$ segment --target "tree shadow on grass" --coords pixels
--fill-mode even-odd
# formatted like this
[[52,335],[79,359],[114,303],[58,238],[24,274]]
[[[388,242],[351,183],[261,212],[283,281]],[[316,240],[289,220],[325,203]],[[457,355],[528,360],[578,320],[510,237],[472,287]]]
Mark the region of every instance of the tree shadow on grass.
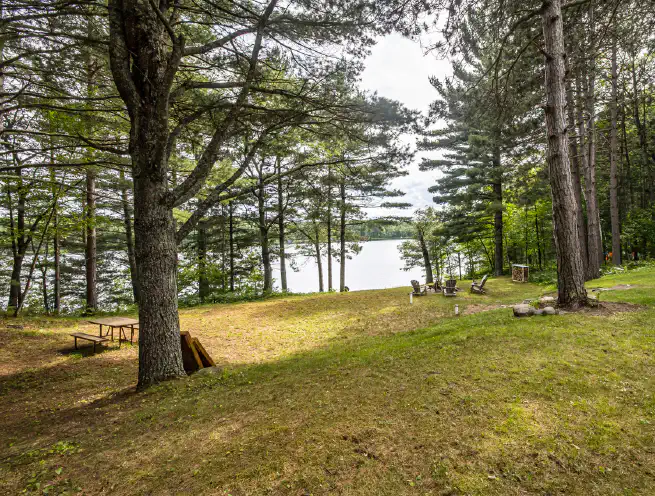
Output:
[[[369,336],[308,351],[264,364],[238,366],[225,377],[197,377],[156,386],[144,394],[132,393],[137,361],[108,354],[40,369],[44,383],[36,383],[36,397],[49,398],[61,390],[73,400],[99,389],[99,395],[84,403],[75,402],[47,412],[37,412],[36,430],[3,417],[0,427],[15,440],[6,463],[27,478],[33,464],[43,460],[46,467],[65,466],[67,476],[77,481],[86,493],[134,494],[138,493],[169,494],[184,491],[193,494],[230,492],[234,494],[411,493],[420,473],[426,492],[441,490],[459,473],[479,476],[487,493],[548,492],[580,493],[580,487],[596,484],[598,463],[619,462],[584,449],[584,432],[566,413],[579,415],[569,400],[594,402],[596,393],[582,374],[569,377],[572,363],[581,359],[588,373],[601,373],[608,366],[591,353],[571,354],[574,335],[561,332],[570,316],[553,321],[555,328],[530,334],[504,311],[446,320],[441,327],[391,336]],[[562,467],[533,455],[553,432],[583,448],[575,460],[578,481],[562,474]],[[63,458],[49,456],[28,460],[23,470],[21,453],[37,448],[44,449],[63,439],[82,449]],[[637,364],[628,348],[620,366],[621,374]],[[591,347],[601,336],[594,331],[582,336]],[[516,473],[519,477],[495,477],[492,489],[488,473]],[[562,411],[549,409],[550,397],[560,398]],[[563,447],[546,446],[566,462]],[[614,477],[631,478],[627,464]],[[533,392],[544,383],[550,388],[541,396]],[[606,379],[619,384],[623,378],[618,374]],[[540,481],[553,481],[549,488],[539,486]],[[529,408],[516,399],[530,399]],[[639,452],[631,457],[646,460]],[[575,380],[585,387],[573,388]]]

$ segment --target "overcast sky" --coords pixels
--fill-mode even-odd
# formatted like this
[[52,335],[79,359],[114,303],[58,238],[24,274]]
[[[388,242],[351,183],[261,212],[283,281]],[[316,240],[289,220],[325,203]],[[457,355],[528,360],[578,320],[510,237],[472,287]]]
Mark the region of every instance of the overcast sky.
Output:
[[[440,78],[450,74],[450,68],[448,62],[440,60],[429,54],[424,56],[424,51],[420,43],[404,38],[397,34],[391,34],[381,39],[373,49],[366,61],[366,68],[362,75],[362,85],[364,89],[377,92],[381,96],[400,101],[407,107],[427,113],[431,102],[436,99],[436,91],[429,82],[428,77],[433,76]],[[409,175],[398,179],[393,183],[393,187],[403,190],[406,194],[403,200],[413,204],[415,208],[433,205],[432,196],[426,189],[434,184],[437,172],[419,172],[418,167],[421,155],[417,154],[409,169]],[[372,216],[390,214],[392,212],[371,212]],[[417,137],[410,137],[410,142],[414,146]]]

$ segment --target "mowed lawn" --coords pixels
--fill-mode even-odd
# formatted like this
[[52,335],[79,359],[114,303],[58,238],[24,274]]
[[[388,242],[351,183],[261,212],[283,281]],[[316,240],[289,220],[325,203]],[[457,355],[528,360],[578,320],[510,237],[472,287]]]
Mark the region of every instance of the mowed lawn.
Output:
[[[507,305],[544,294],[548,288],[511,283],[507,278],[490,278],[485,297],[464,292],[452,300],[432,294],[409,303],[409,288],[280,298],[255,303],[203,306],[181,312],[181,327],[199,338],[224,370],[223,375],[185,378],[136,393],[137,347],[114,345],[94,356],[71,352],[74,330],[95,331],[80,319],[25,319],[0,323],[0,494],[227,494],[238,495],[263,494],[442,494],[585,494],[655,494],[655,269],[610,276],[591,283],[590,287],[632,286],[601,292],[601,302],[628,302],[604,310],[516,320]],[[19,322],[25,329],[5,328]],[[454,317],[455,303],[462,315]]]

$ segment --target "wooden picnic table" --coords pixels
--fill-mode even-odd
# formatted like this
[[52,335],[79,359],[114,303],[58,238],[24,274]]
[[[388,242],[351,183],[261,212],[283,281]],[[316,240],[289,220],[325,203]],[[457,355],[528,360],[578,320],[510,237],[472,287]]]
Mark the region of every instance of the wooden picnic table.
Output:
[[[99,337],[111,336],[111,340],[114,341],[114,329],[118,329],[119,333],[118,340],[119,338],[119,348],[122,341],[123,340],[127,341],[126,329],[130,329],[131,332],[129,341],[132,345],[134,334],[135,325],[138,329],[139,321],[136,319],[125,317],[110,317],[106,318],[99,318],[91,320],[88,320],[88,322],[99,326]],[[103,333],[103,327],[107,327],[105,335]]]

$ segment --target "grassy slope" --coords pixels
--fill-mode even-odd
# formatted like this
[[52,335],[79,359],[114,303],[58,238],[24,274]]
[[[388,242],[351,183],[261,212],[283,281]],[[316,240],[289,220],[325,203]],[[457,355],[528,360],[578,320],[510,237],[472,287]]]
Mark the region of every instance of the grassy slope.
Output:
[[198,337],[227,370],[223,377],[197,377],[157,387],[140,396],[132,392],[136,369],[136,348],[125,346],[87,358],[56,352],[71,345],[67,333],[83,324],[79,321],[27,321],[25,331],[0,331],[0,493],[12,494],[53,483],[55,492],[80,489],[86,494],[549,494],[655,494],[655,404],[652,354],[655,342],[655,271],[642,271],[595,280],[592,287],[637,284],[633,290],[602,292],[601,301],[627,301],[647,306],[642,311],[601,316],[577,314],[516,320],[506,308],[452,318],[453,303],[470,310],[518,302],[541,293],[542,288],[492,278],[488,296],[461,295],[455,300],[432,294],[408,306],[407,289],[296,297],[257,303],[202,307],[182,312],[182,327]]

